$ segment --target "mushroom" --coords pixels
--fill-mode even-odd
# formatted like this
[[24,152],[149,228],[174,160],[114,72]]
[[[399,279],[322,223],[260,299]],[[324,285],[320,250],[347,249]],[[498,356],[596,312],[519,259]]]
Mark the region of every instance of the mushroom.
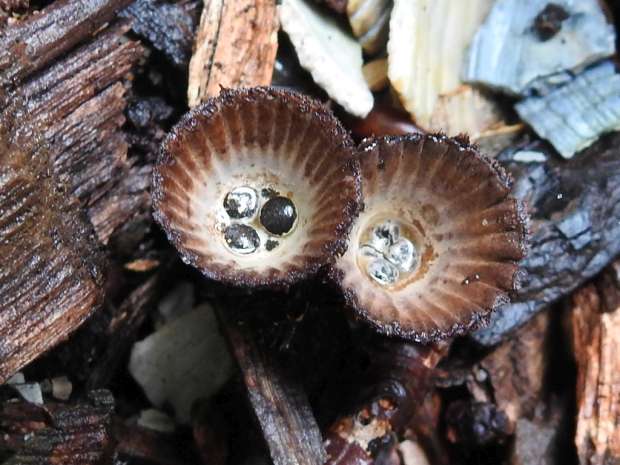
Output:
[[358,165],[352,140],[331,112],[320,103],[294,92],[265,87],[222,91],[219,97],[211,99],[184,116],[165,141],[153,177],[154,215],[184,260],[200,270],[207,277],[230,284],[250,287],[265,286],[285,287],[313,274],[345,252],[348,232],[359,209],[361,192]]
[[482,156],[463,138],[451,139],[444,136],[415,134],[408,136],[373,139],[363,142],[360,157],[364,210],[353,224],[348,250],[337,262],[331,272],[342,288],[348,304],[382,333],[404,337],[422,342],[458,334],[472,329],[485,320],[491,310],[508,301],[508,293],[516,289],[519,279],[518,261],[524,257],[527,232],[527,218],[523,205],[510,196],[511,179],[497,163]]

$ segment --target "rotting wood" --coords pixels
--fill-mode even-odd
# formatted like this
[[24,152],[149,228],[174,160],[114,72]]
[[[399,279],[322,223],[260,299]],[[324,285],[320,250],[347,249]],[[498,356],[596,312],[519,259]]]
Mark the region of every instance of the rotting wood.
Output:
[[205,0],[204,7],[196,37],[193,56],[190,62],[188,93],[189,106],[193,107],[210,97],[218,95],[221,87],[229,88],[268,85],[271,81],[277,48],[277,37],[278,25],[275,0]]
[[510,162],[500,157],[500,161],[504,162],[515,179],[514,193],[528,204],[528,210],[532,217],[532,233],[528,255],[522,262],[524,277],[521,287],[512,303],[499,308],[491,317],[489,327],[472,334],[477,342],[486,345],[494,345],[502,341],[509,333],[525,323],[535,314],[569,293],[601,271],[620,251],[620,158],[618,150],[620,143],[620,133],[614,133],[603,137],[595,144],[570,160],[561,160],[555,155],[550,154],[544,146],[529,144],[529,149],[541,151],[546,154],[547,161],[543,163],[522,163]]
[[126,17],[132,19],[132,29],[135,33],[149,41],[153,47],[161,52],[178,68],[185,72],[190,59],[195,27],[198,21],[199,6],[203,3],[199,0],[183,0],[175,2],[171,2],[164,0],[136,0],[120,13],[120,17]]
[[135,460],[154,465],[197,465],[201,464],[195,444],[181,433],[164,433],[144,428],[134,424],[129,424],[116,417],[112,423],[113,435],[118,442],[117,451],[122,459],[131,459],[131,464]]
[[112,463],[115,445],[111,432],[111,421],[114,408],[114,399],[108,391],[91,391],[86,400],[77,404],[47,403],[42,407],[23,401],[7,401],[0,406],[0,451],[10,454],[4,465],[107,465]]
[[0,86],[5,86],[16,80],[21,79],[48,64],[55,58],[66,52],[81,41],[92,35],[107,22],[111,20],[119,9],[128,5],[132,0],[58,0],[40,14],[31,16],[24,21],[12,27],[6,28],[0,38]]
[[12,132],[5,124],[17,124],[2,117],[0,136],[0,252],[2,263],[0,270],[0,384],[20,368],[63,339],[83,322],[103,300],[101,258],[94,240],[91,226],[72,202],[58,191],[60,186],[49,174],[49,161],[43,147],[7,136]]
[[432,387],[433,369],[445,353],[441,348],[432,346],[426,347],[411,343],[380,338],[370,338],[368,353],[371,364],[356,385],[359,389],[360,397],[357,407],[354,412],[340,418],[330,426],[326,435],[325,444],[328,455],[327,465],[373,464],[372,446],[378,443],[388,447],[393,434],[401,434],[409,427],[415,427],[411,420],[423,417],[422,406]]
[[478,378],[489,382],[492,388],[492,397],[499,408],[505,412],[513,425],[522,417],[533,418],[537,404],[541,401],[545,371],[548,357],[545,349],[546,339],[549,323],[549,314],[545,312],[538,315],[516,333],[480,362]]
[[572,324],[573,348],[577,364],[577,420],[575,441],[581,465],[612,465],[620,463],[620,284],[620,261],[615,261],[597,282],[581,289],[573,297]]
[[323,465],[326,458],[319,429],[305,393],[299,382],[277,357],[277,349],[268,346],[268,342],[262,337],[258,328],[231,308],[216,307],[231,348],[240,368],[254,414],[259,424],[275,465]]
[[[127,144],[119,128],[124,123],[125,87],[121,81],[130,77],[130,70],[144,53],[139,45],[123,38],[128,25],[116,22],[104,27],[126,2],[118,0],[95,1],[61,0],[26,20],[6,27],[0,40],[0,158],[1,162],[0,201],[3,212],[0,229],[0,256],[7,257],[0,272],[0,383],[26,364],[64,339],[90,316],[102,303],[104,267],[92,227],[82,208],[93,209],[118,193],[127,195],[131,191],[143,209],[149,204],[145,183],[141,184],[143,192],[133,192],[121,183],[132,167],[127,158]],[[105,243],[113,231],[110,222],[100,215],[95,231],[99,240]],[[124,202],[130,211],[112,210],[119,226],[139,209],[135,202]],[[148,178],[149,171],[137,173]]]
[[[108,385],[112,375],[122,363],[122,357],[126,356],[137,336],[137,332],[148,314],[149,307],[153,305],[158,294],[161,275],[155,274],[131,292],[122,303],[105,315],[107,322],[105,333],[99,335],[97,342],[101,343],[102,348],[101,353],[88,377],[86,384],[87,389],[95,389]],[[77,336],[91,339],[90,344],[93,348],[93,332],[86,331]]]
[[[134,215],[137,210],[146,210],[150,204],[148,196],[148,181],[151,169],[133,168],[127,157],[128,146],[125,135],[119,130],[125,121],[123,113],[126,105],[125,88],[121,81],[130,77],[131,69],[142,56],[144,50],[135,42],[124,40],[123,35],[130,27],[122,22],[109,27],[91,41],[70,52],[59,61],[23,81],[13,95],[25,102],[28,117],[20,123],[33,133],[44,127],[44,139],[49,142],[54,174],[68,185],[69,193],[80,199],[83,206],[87,208],[99,240],[105,245],[114,230]],[[114,211],[110,211],[110,199],[127,199],[123,204],[115,203]],[[127,184],[129,179],[135,181],[132,196]]]

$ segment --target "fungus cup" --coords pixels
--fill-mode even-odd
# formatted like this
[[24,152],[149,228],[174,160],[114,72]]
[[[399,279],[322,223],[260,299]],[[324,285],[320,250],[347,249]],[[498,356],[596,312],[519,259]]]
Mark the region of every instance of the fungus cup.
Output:
[[316,272],[323,266],[331,263],[344,252],[351,224],[359,209],[361,192],[358,165],[352,140],[330,111],[321,104],[297,93],[270,88],[227,90],[188,113],[165,140],[153,177],[154,216],[185,261],[197,268],[207,277],[230,284],[251,287],[285,287]]
[[463,333],[477,327],[494,308],[508,301],[508,293],[516,289],[519,279],[518,261],[524,257],[527,232],[527,216],[522,204],[510,196],[511,179],[497,163],[482,156],[462,138],[454,139],[436,135],[417,135],[371,139],[362,144],[360,157],[364,210],[353,224],[348,250],[330,271],[342,288],[348,304],[382,333],[404,337],[422,342]]

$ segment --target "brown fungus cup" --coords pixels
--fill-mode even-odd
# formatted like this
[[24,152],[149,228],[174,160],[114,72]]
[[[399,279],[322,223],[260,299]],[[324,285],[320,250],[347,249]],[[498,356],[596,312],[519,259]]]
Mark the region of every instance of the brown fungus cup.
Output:
[[165,140],[160,158],[154,172],[154,215],[185,261],[197,268],[209,278],[240,286],[287,286],[314,273],[344,253],[351,224],[358,211],[360,203],[360,180],[354,145],[348,134],[330,111],[318,102],[293,92],[271,88],[227,90],[188,113]]
[[443,136],[419,135],[391,137],[366,141],[362,144],[360,156],[364,210],[354,222],[347,252],[337,262],[332,271],[351,306],[382,333],[410,338],[419,341],[429,341],[465,332],[479,326],[493,309],[508,301],[508,294],[517,287],[519,274],[518,261],[524,257],[527,232],[527,216],[522,205],[510,195],[511,179],[498,164],[482,156],[463,139],[451,139]]

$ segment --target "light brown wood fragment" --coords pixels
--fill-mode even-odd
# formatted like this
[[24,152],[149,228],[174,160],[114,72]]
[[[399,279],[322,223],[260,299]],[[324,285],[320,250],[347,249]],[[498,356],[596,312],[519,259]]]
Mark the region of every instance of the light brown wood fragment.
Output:
[[510,420],[515,424],[521,417],[532,418],[537,404],[541,402],[546,356],[545,352],[546,334],[549,323],[549,316],[547,312],[542,312],[521,329],[514,336],[501,345],[481,362],[481,366],[488,374],[493,390],[493,396],[499,408],[505,412]]
[[205,0],[204,6],[189,69],[188,102],[192,108],[208,98],[219,94],[220,86],[229,88],[270,85],[277,48],[277,37],[278,25],[275,0]]
[[583,288],[574,295],[572,316],[573,346],[578,371],[577,382],[577,422],[575,439],[580,465],[595,465],[620,464],[620,262],[616,261],[604,274],[600,281]]

